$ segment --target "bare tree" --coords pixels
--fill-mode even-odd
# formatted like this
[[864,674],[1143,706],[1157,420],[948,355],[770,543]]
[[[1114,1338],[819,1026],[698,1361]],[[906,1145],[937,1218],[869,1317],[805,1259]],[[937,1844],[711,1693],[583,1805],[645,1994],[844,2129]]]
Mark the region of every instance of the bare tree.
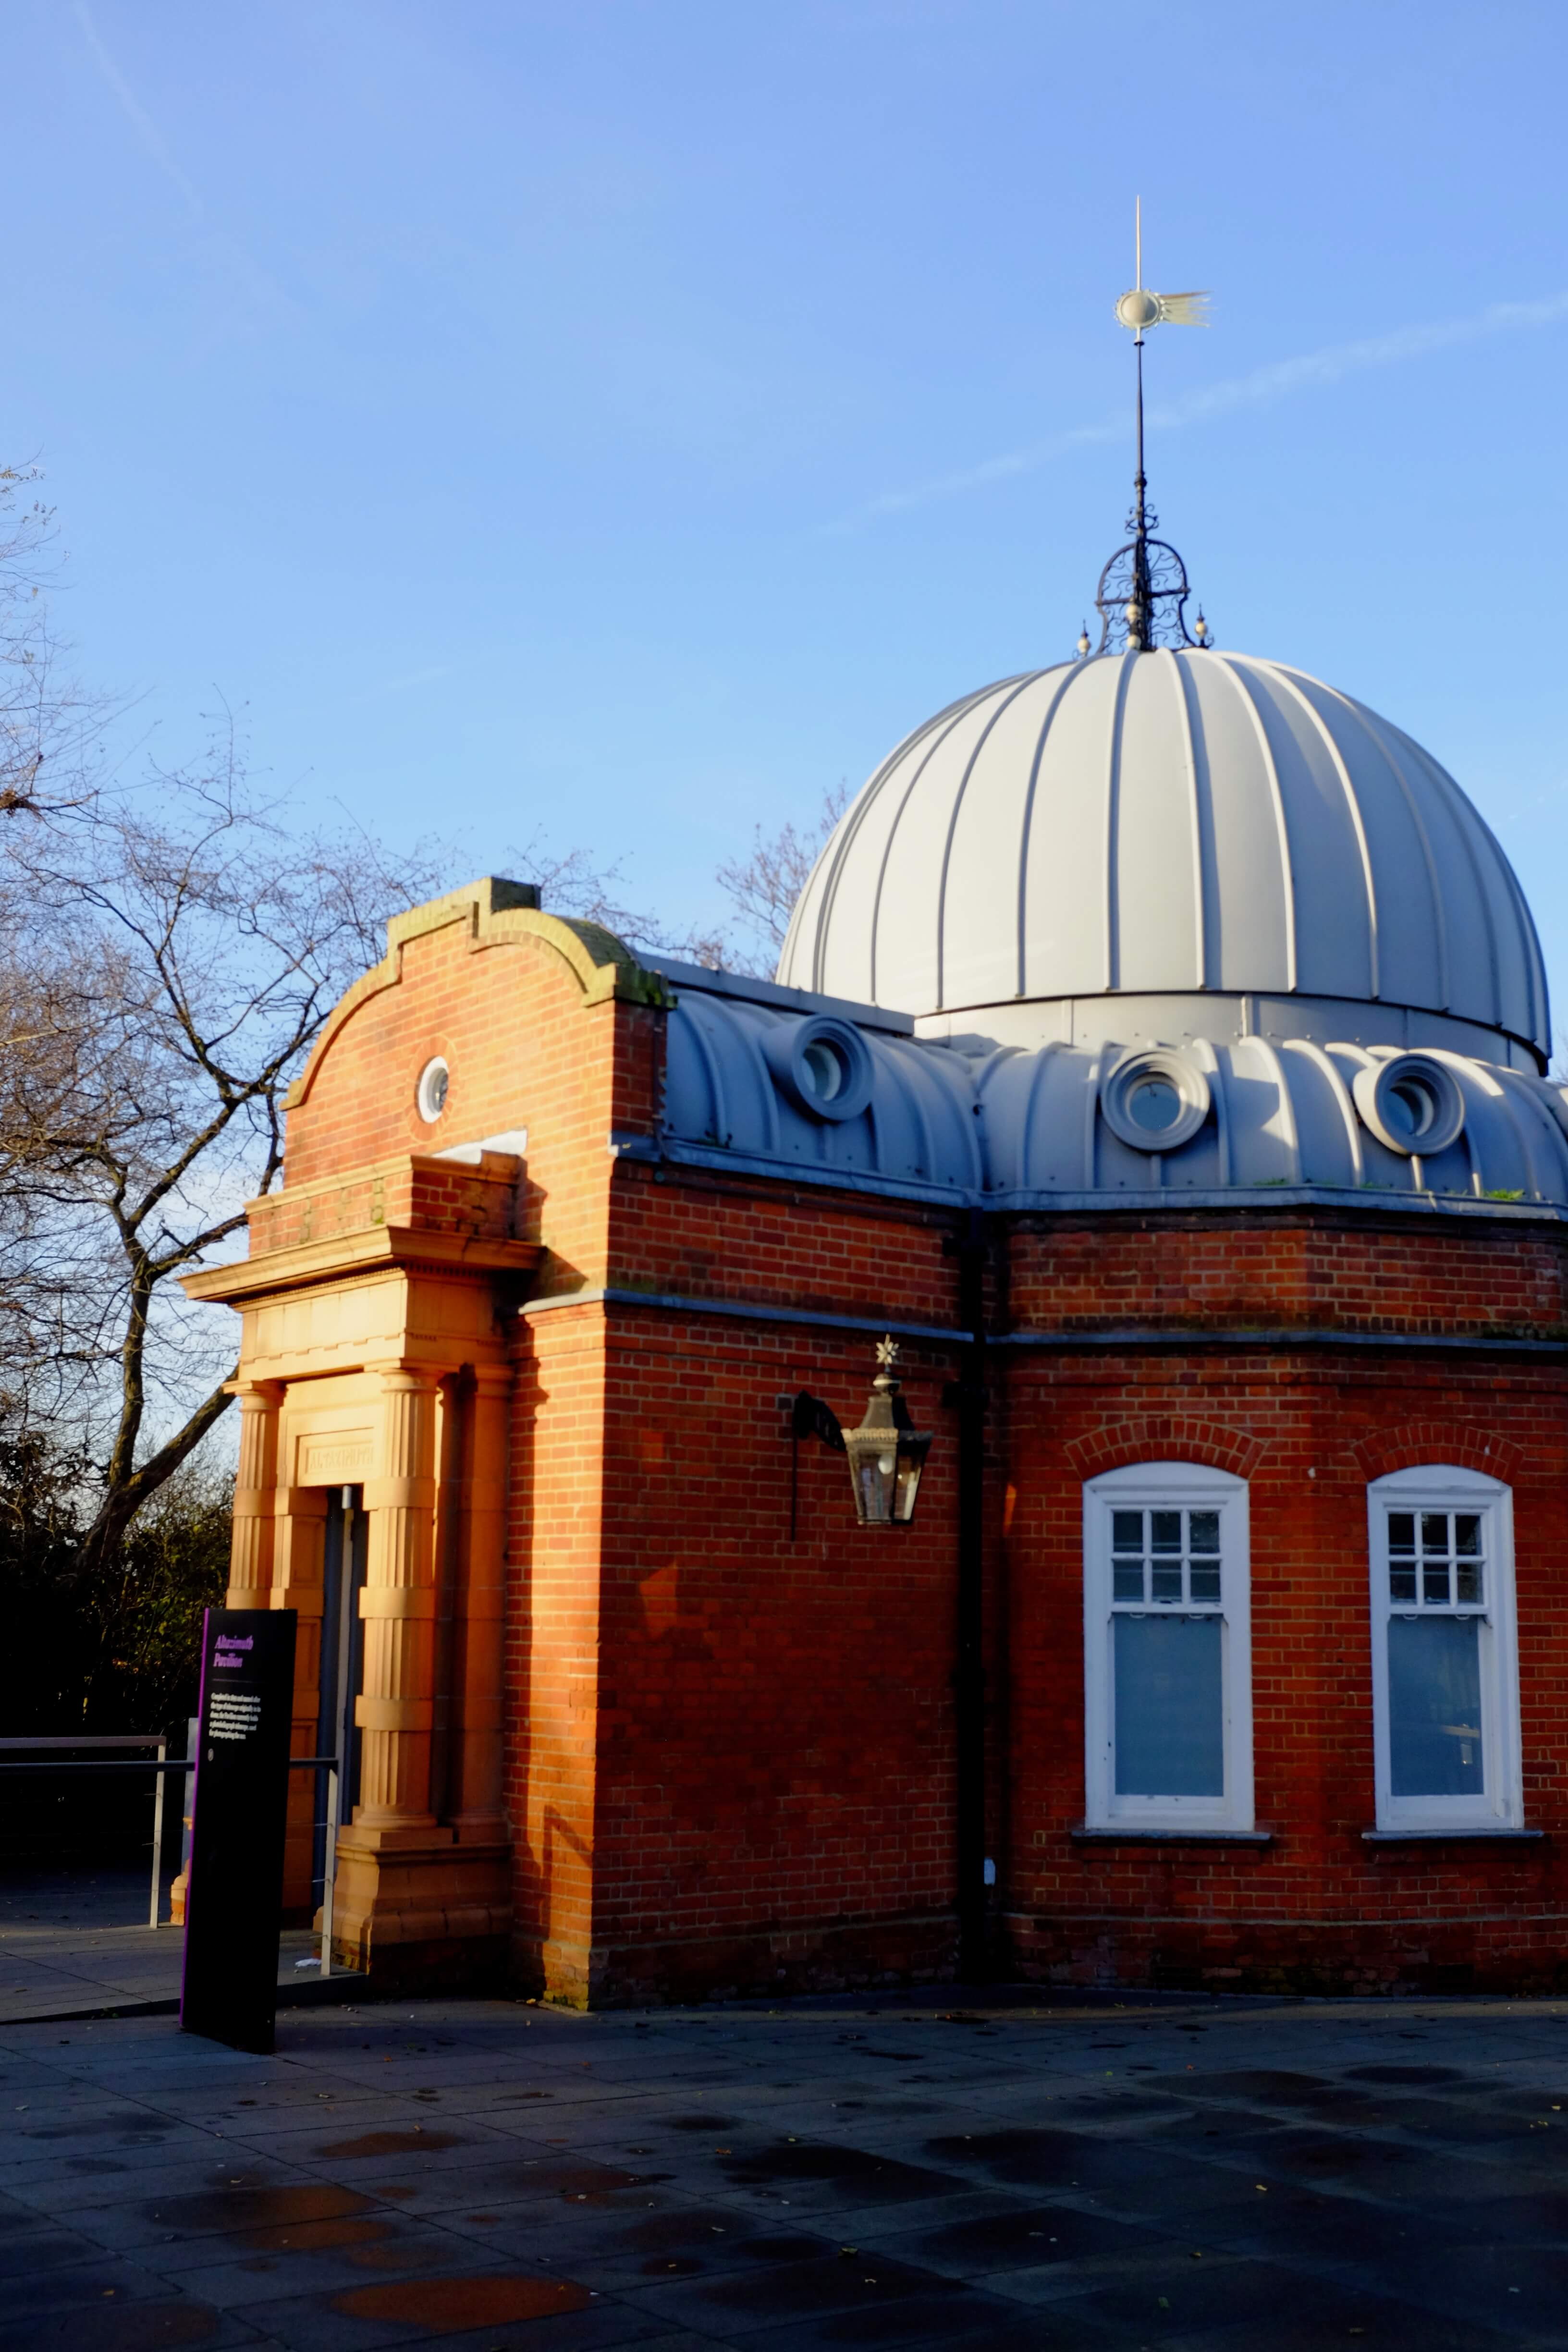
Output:
[[[274,1187],[283,1169],[282,1098],[345,988],[379,958],[386,917],[450,885],[450,849],[392,856],[360,831],[291,831],[291,810],[252,791],[226,726],[195,769],[154,772],[134,788],[97,784],[58,803],[18,799],[0,822],[0,1347],[16,1426],[67,1434],[96,1465],[97,1496],[80,1554],[89,1577],[113,1554],[140,1507],[187,1461],[226,1408],[233,1368],[226,1328],[185,1301],[176,1279],[234,1244],[244,1226],[246,1201]],[[642,920],[615,901],[617,878],[577,850],[552,856],[538,835],[516,862],[553,906],[631,929]]]
[[[174,1279],[219,1251],[242,1230],[246,1197],[269,1190],[282,1171],[281,1098],[344,988],[376,959],[385,916],[439,887],[426,856],[391,859],[362,835],[289,832],[284,811],[252,793],[226,736],[194,772],[156,774],[136,789],[100,788],[65,809],[15,808],[0,835],[0,1034],[17,1045],[0,1066],[0,1321],[29,1421],[81,1431],[101,1488],[83,1550],[89,1571],[115,1548],[140,1506],[186,1460],[226,1408],[228,1371]],[[164,1427],[145,1445],[153,1395]]]
[[[34,474],[0,470],[0,1404],[17,1444],[40,1432],[80,1466],[88,1505],[78,1559],[89,1580],[115,1556],[136,1514],[190,1458],[226,1408],[232,1363],[227,1328],[185,1301],[176,1278],[237,1242],[247,1198],[269,1190],[282,1175],[282,1098],[344,989],[379,956],[385,918],[450,883],[451,846],[395,856],[353,828],[296,830],[293,811],[251,788],[226,722],[202,762],[123,784],[102,755],[110,706],[83,693],[68,674],[49,627],[46,595],[54,520],[29,494]],[[752,953],[771,970],[817,850],[846,803],[840,788],[813,827],[757,835],[750,859],[720,869],[745,940],[672,937],[621,900],[621,876],[577,848],[555,854],[540,833],[508,862],[557,910],[593,918],[640,945],[744,968]]]
[[[248,782],[226,715],[204,761],[122,783],[106,757],[107,723],[121,709],[79,688],[51,631],[47,591],[57,572],[53,514],[34,498],[36,468],[0,469],[0,1416],[16,1444],[46,1442],[83,1480],[79,1567],[91,1580],[114,1555],[138,1510],[187,1462],[226,1409],[233,1354],[228,1323],[186,1303],[175,1277],[237,1244],[247,1199],[270,1189],[282,1175],[282,1099],[342,992],[379,957],[386,917],[450,885],[453,845],[395,856],[352,825],[301,831],[288,803],[261,796]],[[653,927],[616,902],[619,877],[577,849],[553,856],[537,834],[520,861],[551,904],[647,937]]]
[[60,648],[49,627],[47,586],[58,569],[52,554],[56,534],[53,511],[30,495],[41,478],[36,467],[0,467],[0,815],[60,806],[79,797],[99,751],[110,707],[104,698],[89,695],[64,669]]
[[738,943],[727,931],[687,942],[687,951],[697,961],[759,976],[772,976],[782,951],[793,911],[822,849],[848,803],[847,787],[842,782],[825,793],[816,824],[798,827],[790,820],[770,836],[756,826],[751,854],[747,859],[728,861],[719,867],[716,879],[731,902],[742,936]]
[[533,883],[540,892],[542,905],[552,912],[596,922],[633,945],[674,953],[678,948],[654,917],[628,907],[622,899],[623,875],[619,862],[602,867],[584,846],[557,852],[543,827],[536,827],[524,844],[508,852],[506,871],[517,878]]

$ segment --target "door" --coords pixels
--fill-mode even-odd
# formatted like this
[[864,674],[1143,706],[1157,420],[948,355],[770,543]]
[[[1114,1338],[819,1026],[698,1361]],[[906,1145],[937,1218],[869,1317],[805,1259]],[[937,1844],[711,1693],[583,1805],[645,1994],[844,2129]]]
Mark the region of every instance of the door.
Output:
[[[363,1629],[358,1597],[366,1581],[368,1525],[360,1486],[345,1486],[332,1490],[326,1518],[323,1565],[323,1596],[316,1754],[338,1757],[338,1827],[349,1822],[359,1795],[360,1735],[355,1720],[355,1702],[363,1685]],[[317,1802],[313,1863],[313,1902],[321,1902],[324,1886],[326,1825],[323,1804]]]

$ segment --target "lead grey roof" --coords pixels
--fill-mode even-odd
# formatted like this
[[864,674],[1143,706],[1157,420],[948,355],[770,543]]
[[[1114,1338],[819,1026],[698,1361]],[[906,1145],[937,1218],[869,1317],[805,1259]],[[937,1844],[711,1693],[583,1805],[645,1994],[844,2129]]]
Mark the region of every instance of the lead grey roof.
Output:
[[1104,1113],[1104,1081],[1121,1055],[1160,1042],[1133,1036],[1087,1046],[1056,1043],[1033,1051],[1007,1046],[985,1054],[858,1024],[873,1067],[870,1097],[860,1115],[842,1121],[812,1118],[777,1080],[777,1040],[835,1009],[778,987],[750,997],[746,982],[667,966],[679,980],[668,1020],[663,1129],[656,1149],[671,1158],[855,1189],[1002,1208],[1180,1205],[1216,1200],[1267,1207],[1300,1193],[1349,1195],[1368,1205],[1568,1209],[1568,1089],[1522,1071],[1441,1049],[1420,1055],[1452,1073],[1465,1113],[1458,1140],[1426,1160],[1385,1147],[1357,1107],[1355,1076],[1399,1056],[1396,1047],[1241,1036],[1160,1047],[1201,1073],[1210,1108],[1193,1137],[1174,1150],[1133,1150],[1117,1137]]
[[831,835],[797,905],[777,971],[782,984],[923,1014],[1040,999],[1103,999],[1101,1027],[1114,1030],[1116,993],[1258,992],[1393,1003],[1459,1017],[1551,1050],[1543,965],[1529,907],[1501,847],[1453,778],[1408,735],[1351,698],[1295,668],[1236,654],[1184,650],[1099,657],[1007,678],[956,701],[910,735],[879,768]]

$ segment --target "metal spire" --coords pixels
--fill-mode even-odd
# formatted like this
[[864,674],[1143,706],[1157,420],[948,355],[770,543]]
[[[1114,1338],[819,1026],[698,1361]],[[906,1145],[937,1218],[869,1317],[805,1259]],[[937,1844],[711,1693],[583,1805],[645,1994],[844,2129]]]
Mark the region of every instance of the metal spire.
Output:
[[1154,536],[1159,519],[1148,502],[1144,455],[1143,345],[1147,331],[1155,324],[1206,324],[1207,294],[1197,290],[1162,294],[1143,287],[1141,199],[1135,199],[1135,285],[1116,302],[1116,320],[1133,333],[1136,373],[1136,466],[1133,503],[1127,520],[1131,540],[1114,553],[1102,571],[1095,601],[1102,620],[1099,652],[1143,651],[1161,645],[1195,646],[1209,643],[1208,630],[1200,609],[1193,632],[1186,627],[1185,606],[1191,593],[1183,561],[1173,547]]

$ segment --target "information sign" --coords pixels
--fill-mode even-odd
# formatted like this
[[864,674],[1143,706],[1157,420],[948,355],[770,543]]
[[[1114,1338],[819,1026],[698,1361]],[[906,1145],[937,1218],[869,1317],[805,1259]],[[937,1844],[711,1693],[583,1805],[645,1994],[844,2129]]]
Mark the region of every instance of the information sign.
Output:
[[209,1610],[205,1616],[181,2017],[182,2028],[249,2052],[270,2053],[274,2039],[297,1617],[294,1611]]

